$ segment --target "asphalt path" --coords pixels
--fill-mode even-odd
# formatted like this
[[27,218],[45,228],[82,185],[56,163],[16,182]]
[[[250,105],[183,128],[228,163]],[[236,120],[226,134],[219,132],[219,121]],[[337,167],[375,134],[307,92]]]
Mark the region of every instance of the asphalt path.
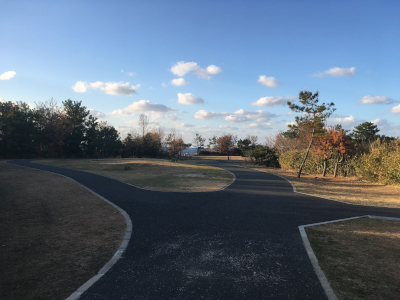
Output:
[[359,206],[347,204],[295,193],[290,183],[276,175],[216,162],[213,164],[236,174],[236,181],[224,190],[216,192],[188,193],[150,191],[136,188],[122,182],[91,173],[37,164],[25,160],[11,161],[18,165],[57,173],[73,179],[114,203],[127,212],[132,220],[133,229],[130,242],[123,256],[107,273],[82,295],[79,299],[327,299],[303,245],[298,226],[356,216],[369,215],[400,217],[400,209]]

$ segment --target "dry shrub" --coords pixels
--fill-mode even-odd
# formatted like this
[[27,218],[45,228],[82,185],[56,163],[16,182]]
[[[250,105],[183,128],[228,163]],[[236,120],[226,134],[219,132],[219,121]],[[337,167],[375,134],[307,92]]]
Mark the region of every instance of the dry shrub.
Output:
[[357,172],[360,177],[369,181],[382,183],[383,184],[400,184],[400,139],[389,141],[382,141],[379,139],[370,144],[370,149],[369,153],[363,154],[360,159],[360,163],[357,167]]
[[[305,151],[307,150],[296,150],[284,152],[279,154],[279,162],[283,170],[298,170],[304,157]],[[343,177],[350,176],[357,177],[357,169],[360,164],[358,157],[350,158],[346,157],[341,164],[338,169],[338,175]],[[306,161],[303,167],[303,171],[310,174],[321,174],[323,170],[323,158],[313,154],[309,153],[308,159]],[[335,163],[340,159],[341,153],[333,153],[327,161],[327,174],[334,175]]]

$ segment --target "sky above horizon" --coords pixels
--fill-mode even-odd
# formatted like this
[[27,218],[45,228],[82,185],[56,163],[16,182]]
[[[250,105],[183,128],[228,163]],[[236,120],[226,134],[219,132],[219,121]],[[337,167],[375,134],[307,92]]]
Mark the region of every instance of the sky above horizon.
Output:
[[0,1],[0,38],[2,42],[0,60],[0,101],[22,101],[33,105],[54,98],[59,104],[66,99],[82,102],[94,116],[116,127],[124,138],[128,132],[138,130],[138,119],[141,112],[148,116],[151,128],[164,127],[167,132],[173,127],[182,134],[185,142],[191,142],[196,132],[206,138],[231,133],[242,139],[249,135],[257,135],[261,144],[266,136],[272,136],[287,129],[287,124],[294,121],[295,116],[286,105],[287,100],[298,104],[299,91],[319,92],[319,102],[334,102],[336,110],[328,120],[327,125],[341,124],[349,131],[362,122],[375,122],[383,135],[400,137],[400,32],[400,1],[120,1],[16,1]]

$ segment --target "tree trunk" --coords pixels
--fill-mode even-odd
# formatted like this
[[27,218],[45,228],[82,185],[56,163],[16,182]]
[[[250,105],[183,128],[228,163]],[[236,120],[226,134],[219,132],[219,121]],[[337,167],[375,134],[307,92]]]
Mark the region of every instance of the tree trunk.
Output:
[[338,176],[337,175],[338,166],[344,159],[344,155],[342,155],[341,159],[337,161],[337,163],[335,165],[334,173],[334,177]]
[[[302,170],[303,167],[307,158],[311,147],[313,142],[313,133],[312,135],[309,146],[308,147],[307,151],[305,155],[301,165],[299,169],[299,171],[297,175],[297,178],[300,178]],[[313,128],[313,132],[314,134],[314,130]]]
[[324,165],[322,174],[323,178],[326,174],[327,164],[327,159],[324,159]]

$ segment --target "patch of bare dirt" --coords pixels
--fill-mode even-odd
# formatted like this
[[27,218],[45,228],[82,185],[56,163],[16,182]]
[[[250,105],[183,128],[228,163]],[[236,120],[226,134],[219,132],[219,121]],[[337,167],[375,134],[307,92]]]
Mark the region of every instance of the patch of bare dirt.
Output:
[[93,276],[109,261],[121,244],[126,228],[125,220],[122,214],[117,210],[72,181],[58,175],[7,164],[0,160],[0,299],[65,299],[84,283]]

